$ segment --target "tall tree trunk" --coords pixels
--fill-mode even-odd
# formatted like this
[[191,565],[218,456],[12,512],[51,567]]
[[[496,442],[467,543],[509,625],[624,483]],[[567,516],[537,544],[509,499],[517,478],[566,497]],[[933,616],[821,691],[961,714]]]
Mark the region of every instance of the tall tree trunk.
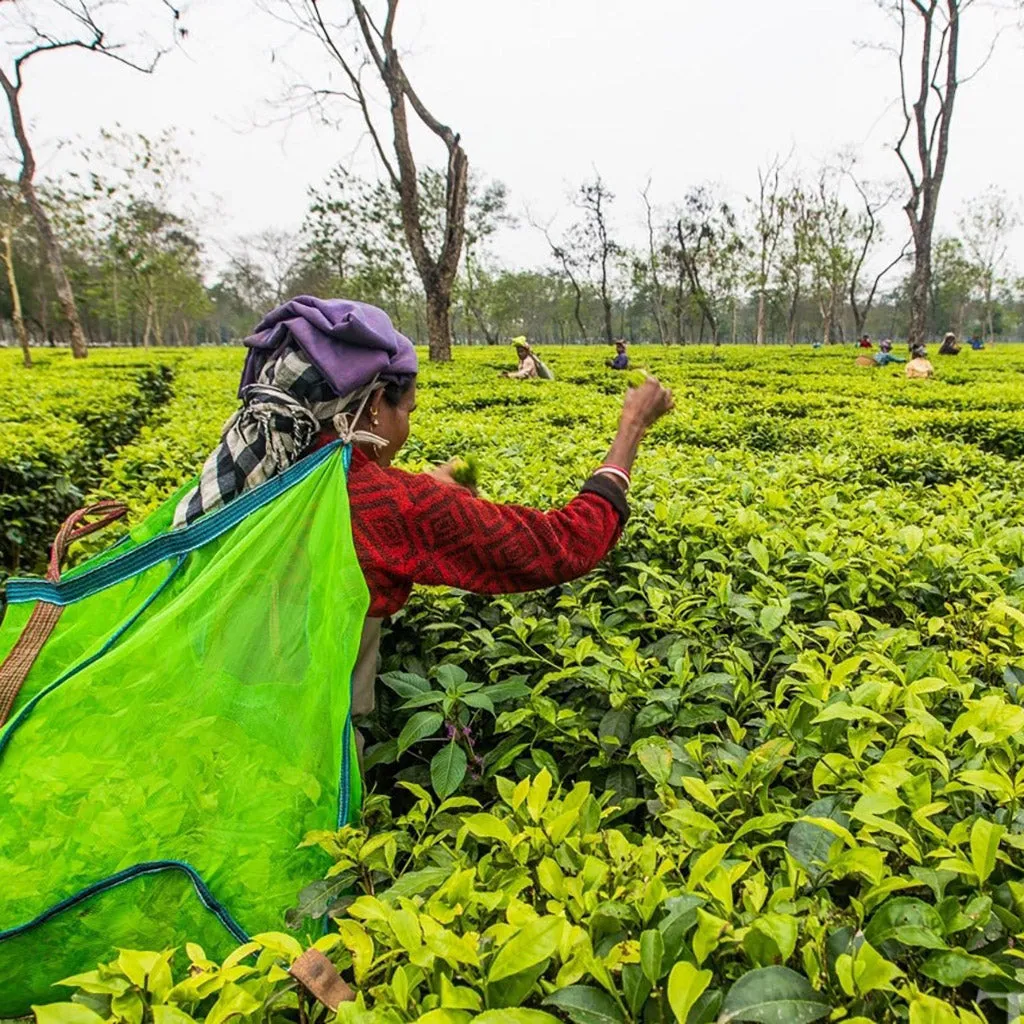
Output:
[[579,328],[581,336],[581,340],[585,343],[589,343],[589,338],[587,332],[581,313],[582,299],[582,292],[575,279],[571,279],[575,294],[574,301],[574,317]]
[[75,358],[85,358],[88,354],[88,348],[70,281],[67,276],[59,244],[45,211],[38,198],[32,181],[23,178],[19,183],[22,194],[34,218],[37,230],[43,243],[61,310],[69,326],[71,351]]
[[649,264],[653,287],[653,311],[660,341],[663,345],[668,344],[669,340],[665,319],[663,292],[658,273],[658,264],[656,252],[653,221],[653,211],[648,197],[649,181],[648,187],[641,193],[647,213],[647,222],[649,241]]
[[121,316],[119,278],[115,261],[113,271],[113,289],[115,324],[115,342],[119,347],[122,343],[122,325]]
[[438,291],[434,291],[427,295],[427,326],[429,353],[430,361],[443,362],[451,361],[451,325],[450,294],[443,294]]
[[150,344],[153,322],[153,305],[151,299],[147,301],[146,316],[143,337],[143,348],[148,349]]
[[787,326],[787,344],[791,347],[795,346],[798,321],[798,315],[799,303],[801,295],[801,286],[799,280],[794,287],[794,291],[789,311]]
[[[904,62],[909,61],[906,19],[908,12],[907,0],[901,0],[896,8],[900,29],[899,62],[901,93],[905,125],[895,149],[911,185],[910,196],[905,207],[914,240],[915,263],[911,281],[909,342],[911,346],[926,343],[931,285],[933,236],[940,194],[948,161],[951,130],[960,82],[958,74],[961,14],[971,5],[964,0],[945,0],[946,24],[942,25],[937,13],[942,9],[937,0],[926,3],[912,0],[911,6],[921,19],[921,48],[914,74],[918,83],[916,97],[910,97],[908,86],[911,75]],[[934,118],[929,118],[929,101],[934,98],[938,99],[938,110]],[[909,156],[903,150],[910,139],[917,153]],[[932,54],[935,37],[940,39],[937,52]]]
[[76,305],[72,288],[65,269],[57,238],[45,210],[39,200],[34,185],[36,162],[24,125],[20,103],[20,71],[15,83],[11,81],[4,72],[0,71],[0,85],[6,94],[13,130],[22,155],[22,166],[18,182],[20,191],[31,212],[44,248],[60,306],[69,326],[71,351],[75,358],[85,358],[89,352]]
[[766,320],[766,295],[764,291],[759,291],[758,296],[757,318],[756,331],[756,344],[760,346],[765,343]]
[[927,327],[932,270],[932,243],[930,235],[918,242],[915,248],[915,262],[911,280],[910,311],[910,323],[908,335],[908,342],[911,347],[925,344],[927,337]]
[[12,304],[12,316],[16,333],[23,355],[23,363],[26,368],[31,368],[32,362],[28,332],[24,319],[20,292],[15,272],[13,248],[13,233],[10,226],[6,225],[3,230],[3,258]]
[[[477,291],[474,284],[471,246],[466,245],[464,259],[466,275],[466,306],[483,335],[484,341],[487,345],[496,345],[499,339],[497,332],[491,329],[481,311],[477,298]],[[467,320],[466,333],[467,341],[472,342],[471,327]]]
[[855,333],[854,334],[855,341],[864,337],[864,329],[866,321],[866,312],[861,309],[861,306],[853,307]]

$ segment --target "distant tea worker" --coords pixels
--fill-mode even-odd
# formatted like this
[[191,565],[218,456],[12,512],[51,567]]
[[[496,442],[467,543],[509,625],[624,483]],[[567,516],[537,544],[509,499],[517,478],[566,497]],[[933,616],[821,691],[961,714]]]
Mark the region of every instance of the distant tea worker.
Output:
[[629,369],[629,360],[626,342],[621,339],[615,342],[616,355],[605,363],[611,369],[621,371]]
[[912,358],[906,365],[905,374],[910,379],[925,379],[934,376],[934,367],[928,359],[925,345],[915,345],[912,349]]

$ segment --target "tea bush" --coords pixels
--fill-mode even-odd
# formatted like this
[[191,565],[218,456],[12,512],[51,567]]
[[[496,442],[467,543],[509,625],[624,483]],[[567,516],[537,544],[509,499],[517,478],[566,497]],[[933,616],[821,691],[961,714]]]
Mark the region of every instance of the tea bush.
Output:
[[[1017,1018],[1024,981],[1024,652],[1024,497],[1021,493],[1024,353],[1005,349],[938,361],[939,379],[909,382],[896,370],[858,370],[849,351],[644,349],[631,357],[675,387],[679,410],[650,433],[635,474],[632,520],[619,547],[591,577],[544,593],[492,599],[443,590],[420,590],[387,629],[377,713],[366,725],[368,798],[360,827],[304,837],[330,854],[334,867],[296,896],[295,922],[311,916],[328,923],[327,932],[260,935],[220,965],[200,950],[111,953],[110,963],[67,981],[67,1001],[37,1010],[40,1022],[320,1020],[284,968],[309,944],[329,953],[360,993],[337,1019],[368,1024],[729,1021],[966,1024]],[[602,456],[614,430],[623,384],[591,349],[545,351],[556,382],[499,380],[507,352],[459,349],[454,366],[425,366],[406,462],[410,467],[472,454],[485,496],[546,505],[567,499]],[[174,353],[174,395],[110,461],[97,492],[121,497],[141,516],[195,471],[235,404],[238,351]]]
[[16,363],[11,352],[0,353],[0,544],[0,577],[20,568],[26,571],[38,569],[56,530],[65,517],[81,505],[84,492],[100,479],[105,456],[133,438],[156,408],[169,398],[173,371],[168,361],[135,352],[98,352],[86,363],[75,362],[64,352],[41,354],[28,372]]

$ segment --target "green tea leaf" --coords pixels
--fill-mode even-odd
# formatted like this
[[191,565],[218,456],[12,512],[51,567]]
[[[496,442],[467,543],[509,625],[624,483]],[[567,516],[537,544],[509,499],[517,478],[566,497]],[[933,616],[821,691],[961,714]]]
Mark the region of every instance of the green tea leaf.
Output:
[[194,1018],[178,1007],[170,1004],[152,1006],[151,1010],[153,1017],[153,1024],[196,1024]]
[[918,899],[909,897],[899,897],[888,901],[876,911],[864,930],[865,939],[878,950],[888,941],[894,941],[905,945],[929,948],[945,948],[941,937],[945,931],[942,919],[934,907]]
[[471,1024],[560,1024],[557,1018],[541,1010],[516,1008],[504,1008],[500,1009],[489,1010],[472,1018]]
[[512,834],[506,822],[491,813],[476,813],[464,819],[463,828],[475,837],[495,839],[507,845],[511,844]]
[[651,984],[656,984],[661,976],[665,947],[662,932],[655,929],[649,929],[642,933],[640,939],[640,960],[643,973]]
[[79,1003],[62,1002],[41,1006],[33,1006],[32,1010],[35,1015],[37,1024],[103,1024],[104,1018],[94,1011]]
[[699,970],[687,961],[681,961],[673,967],[669,977],[668,988],[669,1003],[678,1024],[686,1024],[690,1012],[709,984],[713,976],[711,971]]
[[554,916],[542,916],[526,924],[501,947],[494,959],[488,973],[488,982],[493,983],[520,973],[549,958],[557,949],[565,923],[562,918]]
[[754,1022],[758,1024],[808,1024],[829,1016],[831,1008],[824,996],[813,988],[805,977],[786,967],[774,966],[750,971],[733,984],[725,997],[719,1019],[720,1024],[727,1024],[732,1021]]
[[640,764],[656,783],[663,785],[667,784],[672,771],[673,757],[667,741],[660,737],[651,737],[642,738],[634,744],[631,752],[638,760]]
[[982,982],[988,979],[1008,978],[1004,971],[985,957],[968,953],[960,948],[933,953],[920,967],[921,973],[947,987],[958,988],[970,979]]
[[543,1001],[543,1005],[555,1006],[567,1015],[574,1024],[626,1024],[626,1020],[615,1001],[606,993],[590,986],[582,985],[573,985],[554,992]]
[[1005,826],[993,823],[979,817],[972,827],[970,837],[971,861],[974,871],[982,883],[988,880],[995,867],[999,844],[1006,831]]

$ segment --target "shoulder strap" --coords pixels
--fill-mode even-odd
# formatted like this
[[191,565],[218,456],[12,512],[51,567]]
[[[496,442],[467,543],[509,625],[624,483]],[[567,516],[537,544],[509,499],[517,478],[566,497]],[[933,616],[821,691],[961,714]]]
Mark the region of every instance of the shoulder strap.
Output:
[[[13,648],[0,666],[0,728],[6,723],[18,695],[41,650],[51,635],[63,611],[64,606],[38,601]],[[115,501],[104,501],[75,512],[64,521],[53,543],[46,579],[50,582],[59,582],[62,564],[71,543],[109,525],[127,514],[127,507]],[[93,522],[87,522],[91,517],[99,517]]]

